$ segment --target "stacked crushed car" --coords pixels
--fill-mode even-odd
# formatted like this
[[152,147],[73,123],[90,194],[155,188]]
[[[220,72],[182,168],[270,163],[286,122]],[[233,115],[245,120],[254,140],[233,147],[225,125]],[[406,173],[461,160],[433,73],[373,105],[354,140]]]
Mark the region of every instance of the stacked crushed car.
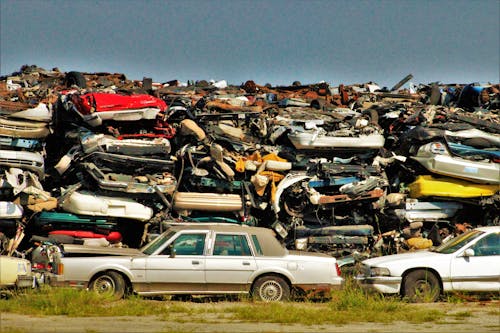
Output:
[[500,221],[500,84],[459,84],[447,85],[436,83],[401,89],[413,76],[408,76],[389,90],[372,83],[332,86],[325,83],[271,87],[248,81],[238,87],[222,82],[196,81],[183,86],[176,80],[160,84],[146,78],[142,81],[128,81],[123,74],[48,71],[35,66],[23,66],[19,72],[0,78],[0,165],[2,169],[0,213],[1,252],[11,254],[26,247],[26,235],[49,236],[67,243],[83,240],[104,245],[139,247],[174,221],[238,223],[272,228],[290,248],[322,252],[341,257],[354,254],[379,255],[438,245],[447,237],[479,225],[498,225]]

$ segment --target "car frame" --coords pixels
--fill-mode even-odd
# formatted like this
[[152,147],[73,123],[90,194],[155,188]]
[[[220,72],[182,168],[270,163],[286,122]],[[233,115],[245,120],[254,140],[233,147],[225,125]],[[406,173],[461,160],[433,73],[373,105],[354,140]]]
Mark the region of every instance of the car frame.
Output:
[[[121,298],[128,292],[145,296],[168,295],[197,295],[250,294],[262,301],[281,301],[289,299],[290,295],[329,296],[330,290],[342,288],[343,280],[335,258],[324,254],[293,251],[289,251],[280,243],[271,229],[230,224],[216,223],[186,223],[170,225],[166,231],[139,250],[125,249],[126,253],[116,249],[90,254],[80,246],[64,246],[60,270],[64,273],[57,276],[54,285],[61,286],[74,286],[112,295],[117,298]],[[190,245],[200,243],[204,246],[200,247]]]
[[399,294],[414,302],[434,302],[445,292],[457,291],[478,292],[500,292],[500,226],[490,226],[477,228],[467,232],[431,250],[426,250],[367,259],[362,262],[361,272],[356,278],[359,285],[365,289],[386,294]]

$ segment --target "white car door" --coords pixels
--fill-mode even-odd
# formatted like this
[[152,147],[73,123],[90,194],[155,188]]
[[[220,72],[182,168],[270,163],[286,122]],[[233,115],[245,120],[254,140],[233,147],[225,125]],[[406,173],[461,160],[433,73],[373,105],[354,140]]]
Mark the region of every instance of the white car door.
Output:
[[206,275],[207,287],[209,291],[217,292],[215,291],[236,292],[247,291],[249,287],[248,282],[251,275],[256,269],[256,262],[250,247],[248,237],[246,233],[216,233],[213,239],[213,245],[211,248],[211,255],[206,256]]
[[[163,252],[158,255],[149,256],[146,260],[146,280],[149,285],[149,292],[188,292],[205,291],[205,248],[208,232],[202,232],[198,231],[180,233],[173,242],[171,247],[166,248]],[[171,254],[172,248],[175,254]]]
[[[480,239],[473,245],[467,248],[473,250],[474,255],[464,255],[463,251],[453,258],[451,265],[451,281],[453,290],[474,291],[500,291],[500,233],[492,233]],[[471,254],[472,252],[468,251]]]

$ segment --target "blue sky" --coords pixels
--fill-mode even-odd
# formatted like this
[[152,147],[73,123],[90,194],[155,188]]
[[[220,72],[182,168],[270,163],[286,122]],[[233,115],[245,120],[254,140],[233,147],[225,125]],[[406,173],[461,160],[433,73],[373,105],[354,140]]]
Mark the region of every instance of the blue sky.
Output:
[[373,81],[383,86],[391,86],[409,73],[414,75],[413,83],[427,83],[438,81],[445,83],[500,82],[500,0],[403,0],[399,1],[285,0],[188,0],[178,1],[134,0],[74,0],[70,1],[52,0],[35,1],[23,0],[0,0],[0,75],[6,75],[18,70],[24,64],[35,64],[46,69],[57,67],[63,71],[107,72],[124,73],[130,79],[149,77],[158,82],[173,80],[226,80],[233,85],[253,80],[259,84],[287,85],[297,80],[305,84],[325,81],[335,85]]

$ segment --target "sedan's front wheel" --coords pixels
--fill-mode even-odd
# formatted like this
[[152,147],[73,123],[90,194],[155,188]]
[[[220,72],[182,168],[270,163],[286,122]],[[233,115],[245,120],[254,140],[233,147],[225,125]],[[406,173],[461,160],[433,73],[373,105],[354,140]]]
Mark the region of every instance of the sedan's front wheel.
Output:
[[281,277],[272,275],[268,275],[260,278],[256,281],[252,289],[252,293],[253,297],[257,299],[262,301],[269,302],[284,301],[289,300],[290,296],[290,288],[287,282]]
[[125,281],[122,275],[116,272],[108,271],[94,278],[90,284],[90,290],[94,291],[101,294],[111,296],[117,299],[119,299],[123,297],[125,293]]
[[441,290],[439,281],[435,274],[429,271],[425,270],[417,270],[408,274],[404,280],[403,291],[403,296],[407,297],[411,302],[435,302],[439,298]]

